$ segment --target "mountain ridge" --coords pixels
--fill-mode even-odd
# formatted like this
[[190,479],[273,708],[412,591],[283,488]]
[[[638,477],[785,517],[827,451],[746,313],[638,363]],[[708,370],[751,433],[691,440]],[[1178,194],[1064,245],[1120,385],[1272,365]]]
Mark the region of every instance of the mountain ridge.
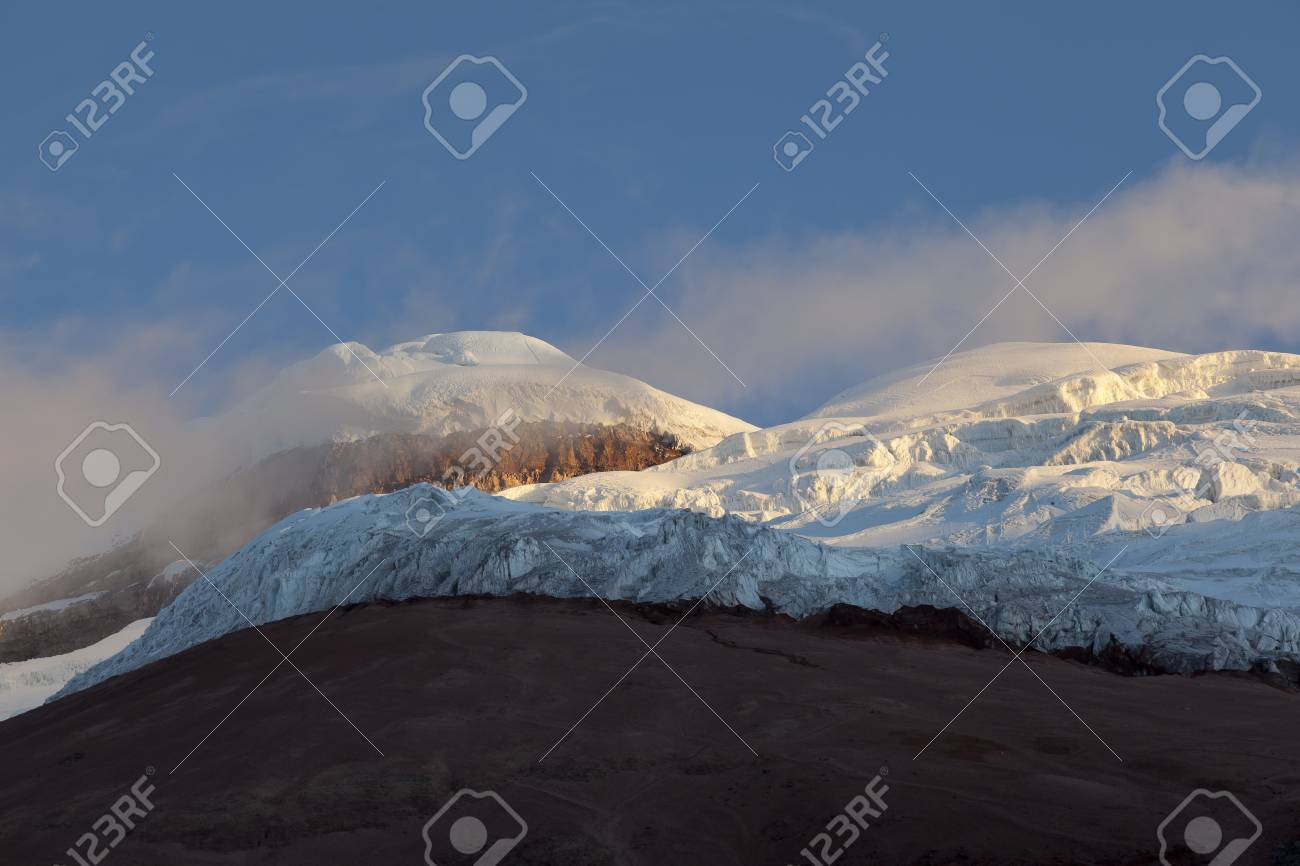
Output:
[[200,426],[216,428],[235,438],[238,451],[257,457],[289,448],[332,440],[361,439],[381,433],[406,433],[438,436],[496,425],[506,412],[524,422],[570,422],[590,424],[625,424],[650,433],[671,435],[691,449],[707,447],[734,433],[756,429],[753,425],[712,408],[672,395],[637,379],[583,365],[547,342],[518,332],[464,331],[430,335],[416,340],[400,342],[376,352],[357,342],[336,344],[303,361],[290,365],[239,404]]
[[[1008,352],[1024,353],[1010,375],[964,392],[965,405],[916,404],[917,417],[809,417],[769,428],[736,431],[708,447],[635,471],[595,472],[503,490],[495,497],[416,486],[290,515],[214,568],[213,574],[256,623],[332,606],[373,567],[379,572],[365,599],[531,591],[572,597],[589,591],[551,557],[571,553],[608,597],[663,602],[700,592],[709,569],[742,559],[741,538],[762,550],[710,599],[805,617],[840,603],[888,612],[911,604],[971,608],[1004,640],[1040,648],[1094,653],[1143,650],[1160,669],[1185,672],[1291,664],[1300,648],[1300,582],[1271,566],[1256,535],[1296,523],[1300,507],[1300,355],[1246,350],[1187,355],[1127,346],[1098,346],[1121,364],[1106,371],[1086,368],[1094,352],[1072,344],[996,344],[948,358],[946,374],[982,376]],[[69,685],[69,691],[246,624],[195,585],[161,613],[141,640]],[[440,339],[399,344],[392,358],[477,370],[483,342]],[[431,499],[442,521],[428,540],[411,539],[397,508]],[[1161,568],[1158,555],[1195,536],[1197,541],[1178,569]],[[531,344],[516,340],[499,355],[514,370]],[[868,382],[912,381],[924,375],[919,367]],[[336,346],[327,363],[355,367]],[[383,567],[382,548],[401,560]],[[646,550],[647,535],[665,550]],[[1051,633],[1035,633],[1060,617]]]

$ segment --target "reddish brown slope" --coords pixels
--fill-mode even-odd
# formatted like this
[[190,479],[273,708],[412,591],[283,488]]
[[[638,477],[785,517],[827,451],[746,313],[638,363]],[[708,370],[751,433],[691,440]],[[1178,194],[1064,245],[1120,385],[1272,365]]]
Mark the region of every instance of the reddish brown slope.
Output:
[[[463,787],[496,790],[528,821],[529,833],[504,864],[709,864],[795,864],[803,847],[883,765],[889,767],[886,816],[859,838],[840,863],[1156,863],[1155,826],[1194,787],[1229,788],[1259,816],[1265,834],[1237,863],[1262,864],[1300,832],[1299,698],[1245,677],[1120,677],[1072,662],[1031,654],[1025,659],[1125,760],[1119,761],[1027,670],[1015,663],[918,759],[914,755],[1007,663],[1008,653],[851,628],[698,611],[660,646],[663,655],[758,753],[758,758],[653,657],[645,660],[543,763],[538,760],[645,650],[599,602],[438,600],[336,613],[292,658],[385,754],[381,757],[296,672],[283,665],[172,775],[168,773],[277,664],[278,654],[252,631],[229,636],[0,724],[0,848],[4,862],[69,863],[61,855],[149,764],[158,768],[155,811],[109,856],[112,864],[422,863],[421,827],[451,792]],[[619,608],[651,644],[667,633],[677,614]],[[287,651],[318,624],[320,613],[272,625],[265,634]]]

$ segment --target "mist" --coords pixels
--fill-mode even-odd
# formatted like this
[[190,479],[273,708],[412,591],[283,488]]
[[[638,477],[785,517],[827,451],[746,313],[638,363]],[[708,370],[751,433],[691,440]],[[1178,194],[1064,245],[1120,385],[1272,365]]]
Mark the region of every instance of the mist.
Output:
[[[678,288],[662,295],[686,323],[744,382],[743,388],[683,327],[650,301],[642,305],[591,357],[589,364],[636,374],[659,387],[762,424],[780,423],[813,410],[839,390],[879,374],[945,355],[969,332],[960,349],[1006,340],[1123,342],[1192,353],[1238,348],[1295,348],[1300,311],[1293,296],[1300,279],[1300,170],[1293,163],[1219,166],[1175,160],[1150,180],[1124,182],[1082,224],[1078,224],[1125,172],[1099,184],[1094,197],[1062,206],[1032,203],[956,215],[1018,277],[1026,274],[1060,241],[1060,245],[1009,298],[1016,281],[918,185],[914,207],[868,229],[796,238],[777,236],[733,247],[713,238],[674,275]],[[601,334],[594,333],[565,347],[582,354]]]
[[[1090,340],[1138,344],[1180,351],[1292,347],[1300,313],[1291,296],[1300,279],[1300,172],[1293,163],[1187,167],[1175,162],[1150,180],[1123,184],[1084,222],[1079,223],[1111,184],[1098,189],[1096,198],[1063,206],[1032,203],[957,216],[1017,275],[1023,275],[1069,233],[1019,290],[1007,296],[1016,282],[918,187],[917,204],[884,228],[728,246],[718,237],[683,266],[669,304],[746,383],[743,388],[672,318],[647,302],[601,345],[586,363],[638,377],[658,387],[762,424],[780,423],[811,411],[843,388],[880,374],[947,353],[966,335],[961,350],[1001,340]],[[70,323],[36,340],[9,333],[0,352],[0,400],[8,410],[1,470],[0,542],[8,555],[0,572],[0,593],[60,570],[71,558],[106,549],[168,514],[174,522],[185,500],[251,460],[247,445],[259,435],[246,417],[237,431],[193,422],[240,401],[286,363],[282,347],[241,354],[205,369],[174,399],[178,368],[200,359],[195,346],[217,345],[221,334],[197,333],[191,322],[163,320],[120,329],[111,345],[87,339],[88,323]],[[159,471],[101,527],[88,527],[58,495],[53,461],[93,421],[128,424],[160,455]],[[391,323],[393,340],[477,324],[467,310],[447,308],[437,321]],[[582,357],[600,333],[538,333],[523,321],[517,327]]]

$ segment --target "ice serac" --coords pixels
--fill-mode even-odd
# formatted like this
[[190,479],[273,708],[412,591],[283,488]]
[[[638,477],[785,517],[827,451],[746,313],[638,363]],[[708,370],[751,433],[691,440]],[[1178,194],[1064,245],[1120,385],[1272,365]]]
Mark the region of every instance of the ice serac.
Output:
[[[589,590],[547,547],[553,548],[604,596],[650,601],[698,598],[803,617],[842,602],[885,612],[920,604],[965,610],[1013,644],[1126,659],[1154,670],[1197,671],[1291,662],[1297,651],[1300,574],[1300,355],[1248,350],[1192,355],[1105,344],[1003,344],[953,355],[932,375],[927,364],[853,388],[810,417],[767,429],[738,429],[710,446],[642,471],[601,472],[461,499],[423,486],[296,513],[214,568],[212,578],[255,623],[326,609],[344,601],[473,593],[583,596]],[[363,357],[400,395],[420,392],[421,365],[437,365],[437,393],[449,388],[445,369],[513,371],[556,358],[533,340],[443,335]],[[77,688],[246,625],[240,615],[202,580],[185,591],[138,643],[76,681]],[[294,375],[313,400],[342,390],[352,404],[398,405],[349,352],[336,352]],[[424,540],[405,526],[405,510],[424,495],[445,503],[447,514]],[[421,410],[405,417],[438,421]],[[436,404],[455,416],[454,400]]]
[[131,623],[120,630],[94,643],[66,653],[14,662],[0,663],[0,720],[9,718],[41,705],[48,698],[57,692],[77,674],[121,651],[145,631],[152,619],[146,618]]
[[257,393],[213,423],[237,437],[248,431],[242,444],[252,460],[288,448],[334,440],[359,439],[381,433],[441,435],[489,427],[508,411],[525,422],[542,421],[594,424],[625,424],[648,432],[670,434],[690,449],[707,447],[732,434],[754,429],[752,425],[713,409],[671,395],[634,378],[585,366],[549,343],[518,332],[464,331],[431,335],[396,344],[378,352],[356,342],[334,345],[312,358],[286,368]]
[[[1010,343],[954,354],[941,365],[922,365],[851,388],[805,419],[728,437],[717,445],[637,473],[600,473],[512,490],[503,496],[558,508],[596,510],[683,507],[793,531],[836,546],[887,547],[904,543],[1008,552],[1023,549],[1058,552],[1086,561],[1104,562],[1123,549],[1119,565],[1134,564],[1179,588],[1232,602],[1300,611],[1300,583],[1293,574],[1298,542],[1272,534],[1300,503],[1300,355],[1248,349],[1190,355],[1132,346]],[[848,467],[846,473],[806,471],[825,462]],[[823,526],[825,513],[836,513],[834,526]]]
[[[187,588],[135,644],[76,678],[63,692],[75,691],[230,632],[300,614],[327,611],[341,603],[457,595],[533,593],[559,597],[588,597],[593,589],[605,598],[652,602],[694,599],[804,617],[842,602],[889,613],[905,605],[956,607],[972,613],[1014,646],[1034,641],[1037,648],[1100,654],[1116,647],[1133,651],[1158,670],[1195,671],[1240,668],[1292,659],[1300,648],[1300,619],[1295,614],[1206,598],[1150,576],[1132,576],[1114,568],[1095,580],[1098,564],[1051,552],[833,548],[792,534],[753,525],[730,515],[716,518],[686,510],[653,509],[628,513],[567,512],[511,502],[469,490],[451,493],[423,483],[393,494],[363,496],[322,509],[301,511],[272,527]],[[407,513],[431,498],[445,514],[422,538],[407,524]]]

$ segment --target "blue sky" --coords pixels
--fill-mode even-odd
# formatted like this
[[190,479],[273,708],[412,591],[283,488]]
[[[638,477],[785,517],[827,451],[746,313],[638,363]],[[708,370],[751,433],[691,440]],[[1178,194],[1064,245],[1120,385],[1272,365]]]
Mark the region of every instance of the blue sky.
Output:
[[[543,181],[651,285],[756,183],[758,187],[662,287],[660,295],[711,346],[736,346],[726,312],[701,307],[745,298],[716,288],[736,278],[757,251],[818,249],[828,238],[889,236],[905,251],[912,236],[942,235],[969,258],[970,283],[946,288],[983,311],[1011,284],[908,175],[913,171],[957,214],[1000,235],[1031,206],[1080,216],[1131,170],[1117,198],[1178,173],[1288,161],[1300,129],[1295,41],[1300,12],[1285,4],[999,4],[811,3],[370,4],[345,13],[316,4],[22,5],[4,12],[0,51],[11,85],[0,172],[0,301],[6,334],[21,341],[73,341],[85,352],[118,352],[139,330],[161,322],[178,339],[165,353],[140,359],[162,386],[181,381],[277,284],[173,176],[179,176],[283,277],[378,185],[382,187],[289,283],[336,333],[376,346],[436,331],[481,327],[525,330],[581,357],[644,292],[533,177]],[[591,357],[589,363],[621,370],[765,424],[809,411],[841,388],[887,369],[879,354],[829,351],[806,382],[781,378],[743,352],[717,351],[749,386],[742,388],[658,304],[646,302]],[[1156,126],[1155,92],[1191,55],[1231,55],[1265,92],[1261,104],[1200,164],[1185,159]],[[457,161],[423,128],[422,90],[461,53],[497,56],[529,91],[526,103],[472,158]],[[279,363],[313,353],[334,340],[324,326],[283,290],[249,321],[177,397],[203,409],[213,387],[255,357]],[[797,169],[786,174],[773,161],[772,145],[884,32],[889,75]],[[54,174],[36,158],[37,145],[149,33],[156,73]],[[899,364],[941,354],[976,322],[962,299],[959,315],[937,317],[923,339],[890,340],[863,322],[864,341],[881,340]],[[1083,339],[1138,341],[1141,332],[1082,317],[1068,324]],[[837,288],[878,310],[897,300],[886,285]],[[1022,274],[1053,241],[1015,250],[1013,270]],[[1053,322],[1037,321],[1025,338],[1067,339]],[[1189,331],[1183,350],[1218,349],[1212,337]],[[1255,344],[1294,349],[1299,342],[1260,331]],[[1013,336],[1015,315],[998,331],[992,320],[986,338]]]

